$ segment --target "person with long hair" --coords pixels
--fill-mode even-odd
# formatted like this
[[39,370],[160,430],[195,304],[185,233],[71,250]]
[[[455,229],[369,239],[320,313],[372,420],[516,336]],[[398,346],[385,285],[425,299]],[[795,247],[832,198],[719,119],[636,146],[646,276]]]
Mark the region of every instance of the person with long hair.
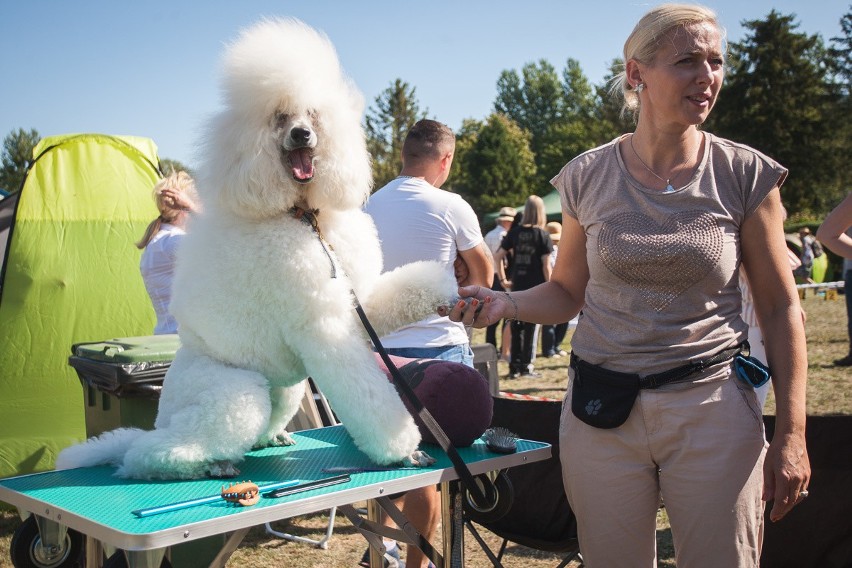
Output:
[[[567,497],[578,522],[579,545],[587,567],[656,566],[656,515],[662,499],[671,525],[677,566],[759,567],[765,501],[773,501],[768,518],[777,522],[807,497],[811,471],[805,441],[807,352],[799,298],[787,258],[780,193],[788,169],[759,151],[700,129],[714,106],[725,76],[725,32],[712,9],[692,4],[662,4],[642,16],[623,46],[624,70],[614,78],[613,91],[636,118],[636,129],[572,159],[551,181],[561,195],[563,236],[552,279],[531,289],[501,293],[474,286],[460,288],[461,301],[440,310],[455,320],[481,328],[505,317],[531,322],[558,323],[580,315],[572,340],[569,380],[560,427],[560,454]],[[748,328],[742,317],[738,275],[741,265],[749,275],[757,318],[764,333],[768,370],[750,356],[746,341]],[[761,410],[754,390],[771,375],[776,401],[776,424],[772,443],[766,443]]]
[[197,210],[198,197],[192,177],[185,171],[174,172],[157,182],[153,189],[153,196],[160,215],[149,223],[141,240],[135,246],[143,251],[140,262],[140,272],[155,311],[157,319],[153,334],[177,333],[178,324],[169,311],[169,306],[171,299],[171,289],[177,249],[185,234],[190,213]]
[[[494,257],[496,273],[504,289],[516,291],[526,290],[550,279],[551,269],[549,260],[553,247],[549,233],[545,230],[546,218],[543,200],[538,195],[530,195],[526,201],[521,224],[508,232]],[[514,318],[511,325],[511,336],[510,377],[535,377],[534,360],[536,337],[536,324]],[[507,278],[505,271],[505,261],[509,254],[513,255],[511,279]]]

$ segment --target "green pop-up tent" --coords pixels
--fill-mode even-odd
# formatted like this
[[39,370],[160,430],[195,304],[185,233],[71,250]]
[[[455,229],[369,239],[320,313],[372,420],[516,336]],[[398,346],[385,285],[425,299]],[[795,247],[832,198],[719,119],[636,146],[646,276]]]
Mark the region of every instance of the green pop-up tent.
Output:
[[140,252],[133,246],[157,212],[150,193],[160,174],[156,146],[152,140],[138,137],[81,134],[47,137],[34,148],[34,160],[19,192],[1,202],[5,245],[0,281],[0,478],[52,468],[57,451],[85,437],[83,390],[75,372],[68,364],[72,343],[151,334],[155,317],[138,270]]

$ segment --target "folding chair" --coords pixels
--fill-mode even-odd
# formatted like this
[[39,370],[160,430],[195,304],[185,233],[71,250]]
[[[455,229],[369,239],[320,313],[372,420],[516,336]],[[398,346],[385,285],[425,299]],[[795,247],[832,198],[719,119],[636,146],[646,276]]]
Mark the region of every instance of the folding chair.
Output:
[[[326,398],[309,377],[305,382],[305,394],[301,403],[300,409],[288,425],[288,431],[297,431],[335,425],[339,423],[332,411]],[[265,523],[265,529],[268,534],[290,541],[310,544],[322,549],[328,549],[328,541],[332,536],[336,514],[336,507],[329,509],[329,519],[324,536],[318,540],[278,531],[272,528],[271,523]]]
[[[561,409],[561,401],[521,400],[494,396],[494,409],[492,425],[507,428],[521,438],[545,442],[552,445],[553,456],[547,460],[519,466],[500,472],[505,480],[497,482],[498,490],[503,487],[498,503],[492,511],[478,511],[467,499],[464,505],[464,523],[495,567],[499,567],[508,543],[512,542],[531,548],[565,555],[557,568],[562,568],[575,559],[582,561],[578,545],[576,518],[571,510],[564,492],[559,454],[558,434]],[[499,552],[495,555],[480,536],[473,523],[477,523],[503,539]],[[501,502],[507,492],[510,503]]]
[[472,345],[474,367],[489,381],[489,391],[492,397],[499,395],[498,359],[496,348],[489,343]]

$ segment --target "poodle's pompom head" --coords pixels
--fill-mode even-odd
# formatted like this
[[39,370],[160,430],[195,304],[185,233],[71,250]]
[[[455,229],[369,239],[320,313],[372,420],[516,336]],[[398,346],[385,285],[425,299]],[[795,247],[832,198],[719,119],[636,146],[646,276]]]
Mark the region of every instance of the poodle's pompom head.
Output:
[[[265,20],[243,31],[237,40],[228,46],[223,63],[223,85],[226,102],[231,109],[244,112],[250,117],[271,116],[281,105],[306,109],[315,106],[327,107],[342,103],[333,89],[344,83],[344,75],[335,50],[329,39],[324,35],[298,20],[288,19]],[[360,98],[355,102],[360,112],[361,102]]]
[[254,218],[276,216],[296,205],[312,209],[344,209],[360,207],[369,194],[371,182],[370,161],[361,124],[364,105],[363,96],[341,68],[334,47],[325,35],[295,19],[267,19],[243,31],[237,40],[228,47],[223,61],[222,86],[225,109],[213,119],[208,133],[206,163],[201,174],[201,190],[213,193],[208,200],[240,216]]

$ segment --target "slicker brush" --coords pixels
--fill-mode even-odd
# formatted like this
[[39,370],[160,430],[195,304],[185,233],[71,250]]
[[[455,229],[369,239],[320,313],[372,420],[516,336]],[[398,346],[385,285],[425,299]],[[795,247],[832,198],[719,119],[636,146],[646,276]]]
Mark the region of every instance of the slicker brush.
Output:
[[485,431],[483,438],[488,449],[496,453],[510,454],[516,452],[516,442],[518,438],[516,434],[503,427],[493,427]]

